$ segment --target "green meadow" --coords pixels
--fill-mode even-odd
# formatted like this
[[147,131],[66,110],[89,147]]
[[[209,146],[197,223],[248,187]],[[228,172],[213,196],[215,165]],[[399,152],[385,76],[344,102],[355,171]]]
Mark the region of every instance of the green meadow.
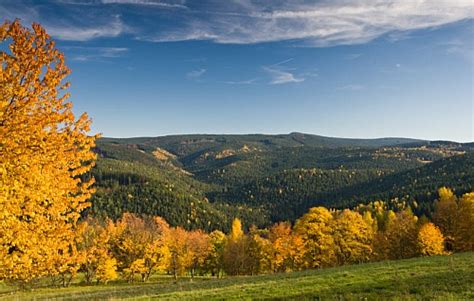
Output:
[[384,299],[395,300],[474,300],[474,252],[451,255],[372,263],[291,273],[254,276],[230,277],[219,279],[200,277],[193,280],[189,278],[182,278],[176,281],[166,275],[155,275],[148,283],[128,283],[121,281],[111,282],[106,285],[85,286],[80,279],[67,288],[38,288],[25,291],[17,291],[14,287],[3,284],[0,288],[0,300],[115,300],[119,299],[140,300],[243,300],[259,299],[276,300],[376,300]]

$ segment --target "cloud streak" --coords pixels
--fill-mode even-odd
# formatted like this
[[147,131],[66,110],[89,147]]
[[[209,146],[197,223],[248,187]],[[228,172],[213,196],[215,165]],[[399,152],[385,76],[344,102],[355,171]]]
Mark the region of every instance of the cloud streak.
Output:
[[296,83],[301,82],[305,80],[305,78],[296,77],[294,74],[288,71],[280,70],[273,67],[263,67],[263,70],[267,72],[271,77],[271,79],[270,84],[275,85],[291,83]]
[[47,14],[42,10],[42,6],[6,5],[0,3],[0,15],[9,20],[20,19],[24,25],[30,25],[34,22],[39,22],[46,30],[48,34],[57,39],[67,41],[86,41],[98,38],[111,38],[116,37],[131,30],[125,24],[119,14],[110,16],[110,13],[105,15],[99,12],[92,12],[84,14],[82,9],[73,9],[65,11],[62,16],[52,15]]
[[232,85],[248,85],[256,83],[259,79],[260,78],[252,78],[252,79],[236,81],[223,81],[219,83],[222,83]]
[[133,5],[150,6],[154,6],[166,8],[174,8],[187,9],[187,5],[184,5],[185,1],[170,1],[150,0],[101,0],[100,2],[103,4],[116,4]]
[[51,1],[51,7],[19,0],[0,4],[0,14],[11,19],[19,17],[29,22],[40,21],[54,37],[64,40],[86,41],[98,38],[113,38],[127,33],[137,39],[155,42],[166,42],[196,40],[209,40],[216,43],[249,44],[284,41],[288,41],[297,46],[318,47],[359,44],[384,36],[391,40],[405,39],[412,31],[436,27],[474,17],[474,8],[471,0],[322,0],[315,1],[299,0],[290,1],[276,0],[272,1],[250,0],[203,0],[197,1],[175,0],[62,0]]
[[87,25],[83,26],[79,26],[74,24],[69,24],[61,25],[63,24],[44,23],[48,33],[52,36],[57,38],[61,40],[70,41],[87,41],[92,39],[101,38],[105,38],[116,37],[127,31],[126,27],[119,16],[115,16],[105,24],[92,27]]
[[189,72],[186,74],[186,78],[196,80],[200,78],[202,76],[207,72],[207,69],[201,69],[197,70],[193,70]]
[[343,0],[321,1],[314,3],[303,1],[273,1],[269,4],[263,5],[267,2],[249,1],[228,1],[237,5],[229,5],[230,9],[217,5],[214,10],[208,11],[205,15],[197,14],[188,16],[185,26],[149,35],[145,38],[155,42],[194,40],[211,40],[217,43],[247,44],[291,40],[303,41],[305,46],[321,47],[345,44],[355,44],[364,43],[384,35],[390,35],[393,40],[398,34],[420,29],[431,28],[459,21],[473,17],[473,6],[471,0],[369,0],[347,1]]
[[68,47],[64,47],[65,51],[71,52],[71,59],[75,61],[101,61],[105,59],[110,59],[122,57],[128,53],[129,49],[122,47],[89,47],[72,46]]

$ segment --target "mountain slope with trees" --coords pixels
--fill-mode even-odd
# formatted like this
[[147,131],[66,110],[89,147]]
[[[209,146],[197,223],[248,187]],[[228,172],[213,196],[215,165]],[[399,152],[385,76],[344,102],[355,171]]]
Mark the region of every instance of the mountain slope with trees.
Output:
[[99,155],[97,166],[93,171],[96,181],[97,192],[92,200],[93,207],[86,212],[96,216],[118,218],[125,212],[163,216],[173,225],[182,225],[188,228],[217,229],[228,230],[233,217],[241,217],[246,225],[262,226],[282,220],[292,221],[313,206],[321,205],[337,208],[345,208],[379,199],[385,200],[398,199],[417,204],[416,213],[430,216],[437,189],[442,186],[451,186],[459,195],[473,188],[474,178],[472,145],[446,141],[428,141],[398,138],[368,139],[347,139],[326,137],[297,133],[285,135],[189,135],[148,138],[102,138],[98,140],[96,151]]

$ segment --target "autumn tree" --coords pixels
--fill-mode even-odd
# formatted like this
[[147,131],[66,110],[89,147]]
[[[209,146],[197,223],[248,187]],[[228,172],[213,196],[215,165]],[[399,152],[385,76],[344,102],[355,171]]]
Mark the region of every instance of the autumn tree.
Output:
[[194,278],[196,271],[200,269],[203,270],[205,261],[208,256],[211,249],[210,241],[209,239],[209,235],[205,233],[201,230],[195,230],[188,233],[188,241],[189,249],[188,251],[191,258],[191,262],[190,269],[191,277]]
[[273,251],[272,265],[274,272],[287,272],[301,269],[303,267],[304,261],[305,248],[303,240],[301,236],[293,232],[290,224],[286,222],[281,222],[273,225],[269,230],[269,239],[272,245]]
[[98,265],[96,273],[97,281],[101,283],[106,283],[111,280],[114,280],[118,278],[117,267],[117,260],[114,258],[107,256],[102,258],[101,258]]
[[472,193],[467,193],[462,196],[459,201],[459,223],[458,223],[455,235],[456,245],[456,251],[474,251],[474,192],[470,192]]
[[329,210],[323,207],[316,207],[310,209],[308,213],[304,214],[295,224],[295,231],[303,238],[305,245],[305,258],[307,266],[313,268],[319,268],[334,265],[335,259],[334,240],[332,230],[333,216]]
[[241,223],[240,219],[237,218],[233,220],[231,231],[227,238],[227,242],[225,246],[224,254],[223,258],[224,266],[224,270],[227,274],[232,275],[242,275],[249,274],[248,267],[248,258],[249,240],[247,236],[243,232]]
[[69,252],[74,242],[74,232],[81,211],[89,205],[87,199],[91,196],[93,179],[84,180],[81,176],[88,172],[94,163],[95,155],[91,150],[96,137],[88,136],[90,121],[86,113],[76,119],[72,111],[72,104],[66,101],[69,95],[66,91],[69,84],[63,80],[69,73],[62,54],[55,47],[55,43],[39,24],[33,24],[32,29],[23,27],[18,20],[13,22],[6,21],[0,28],[0,58],[1,62],[0,87],[0,279],[19,281],[25,283],[42,276],[54,276],[59,274],[64,265],[55,265],[59,257],[64,257],[61,261],[73,260],[74,254]]
[[[82,231],[78,235],[82,236],[77,247],[84,255],[84,259],[82,262],[81,271],[83,272],[86,283],[90,284],[96,276],[99,264],[104,264],[104,260],[111,258],[111,255],[109,251],[108,245],[110,237],[110,233],[105,228],[97,219],[89,218],[81,223]],[[109,219],[108,223],[113,223]]]
[[457,201],[457,197],[456,197],[451,189],[446,187],[442,187],[438,189],[439,198],[435,204],[435,210],[433,216],[433,220],[435,224],[439,227],[445,238],[447,251],[451,251],[455,249],[455,238],[459,220],[459,215],[458,217],[459,210]]
[[168,270],[174,277],[176,280],[179,276],[183,276],[186,272],[192,265],[193,261],[193,255],[191,252],[189,244],[188,233],[187,231],[180,227],[175,228],[171,229],[169,238],[166,243],[169,249],[170,254],[170,258],[168,264]]
[[440,255],[445,254],[444,247],[444,238],[440,230],[433,223],[430,222],[423,224],[420,228],[418,232],[418,243],[419,251],[421,255],[426,256]]
[[372,223],[372,221],[367,214],[365,218],[357,212],[346,209],[342,211],[335,213],[335,218],[333,224],[333,235],[335,250],[335,254],[339,265],[351,263],[358,263],[368,261],[371,257],[373,251],[372,244],[374,233]]
[[413,215],[412,211],[408,209],[403,210],[403,211],[395,213],[391,210],[389,215],[386,229],[382,234],[382,239],[376,243],[381,245],[380,249],[383,254],[380,259],[397,259],[410,258],[416,256],[418,251],[417,240],[417,217]]
[[211,273],[212,276],[219,278],[223,270],[224,260],[224,253],[226,242],[226,237],[224,233],[218,230],[214,230],[216,231],[211,232],[209,236],[210,246],[209,252],[207,257],[205,261],[205,267],[207,271]]
[[273,272],[274,268],[273,266],[274,250],[273,246],[271,242],[268,238],[268,230],[264,229],[257,229],[254,225],[250,230],[248,240],[247,254],[244,266],[246,273],[252,275]]
[[119,267],[127,275],[129,280],[132,280],[135,274],[139,274],[142,281],[147,281],[151,274],[157,270],[164,270],[169,255],[168,247],[165,242],[165,236],[170,230],[166,222],[160,218],[146,217],[142,218],[133,214],[126,213],[115,224],[110,226],[109,232],[113,234],[109,240],[110,250],[112,254],[118,261]]

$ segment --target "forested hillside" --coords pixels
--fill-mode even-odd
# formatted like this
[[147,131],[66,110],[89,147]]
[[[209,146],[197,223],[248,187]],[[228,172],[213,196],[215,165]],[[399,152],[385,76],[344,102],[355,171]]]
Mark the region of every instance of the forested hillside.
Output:
[[353,139],[333,138],[297,133],[285,135],[192,135],[121,139],[103,138],[98,141],[96,152],[100,155],[93,173],[97,182],[97,191],[92,200],[93,206],[85,213],[97,216],[118,218],[125,212],[162,216],[173,225],[181,225],[191,228],[228,230],[232,219],[236,217],[242,218],[246,225],[264,226],[274,222],[284,220],[293,221],[313,206],[321,205],[341,209],[380,199],[387,201],[397,198],[414,204],[414,213],[430,215],[433,207],[436,191],[440,186],[450,186],[459,194],[470,191],[474,183],[474,155],[472,145],[445,141],[428,141],[398,138],[368,139]]

